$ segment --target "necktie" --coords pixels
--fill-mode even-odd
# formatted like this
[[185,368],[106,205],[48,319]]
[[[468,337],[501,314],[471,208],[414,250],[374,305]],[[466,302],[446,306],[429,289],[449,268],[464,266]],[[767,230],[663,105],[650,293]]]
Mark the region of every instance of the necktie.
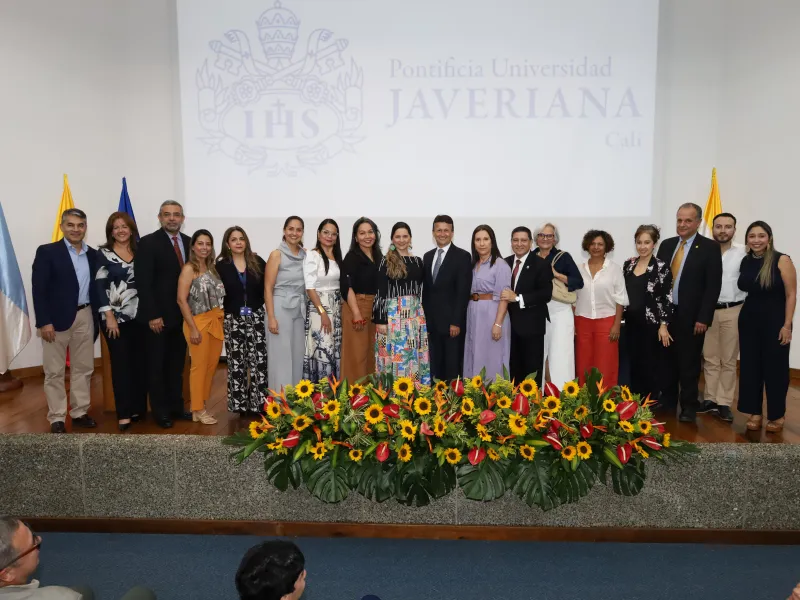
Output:
[[511,290],[515,289],[516,281],[520,265],[521,265],[521,259],[517,258],[516,261],[514,269],[512,274],[511,285]]
[[174,249],[178,259],[179,264],[182,268],[184,266],[184,262],[182,254],[179,245],[177,236],[172,236],[173,243]]
[[441,266],[444,250],[440,248],[438,251],[437,258],[433,268],[433,272],[432,276],[433,282],[435,282],[439,271]]
[[673,288],[677,280],[684,254],[684,249],[686,242],[681,239],[679,247],[672,260],[671,265],[671,270],[673,278]]

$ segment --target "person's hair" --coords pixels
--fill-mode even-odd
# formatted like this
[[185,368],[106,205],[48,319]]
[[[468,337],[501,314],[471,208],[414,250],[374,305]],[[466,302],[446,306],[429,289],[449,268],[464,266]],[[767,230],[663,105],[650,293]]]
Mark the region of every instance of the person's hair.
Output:
[[723,212],[715,216],[712,221],[712,225],[715,223],[718,218],[724,217],[732,219],[734,223],[734,228],[737,224],[737,220],[736,217],[732,214],[727,212]]
[[178,202],[174,200],[166,200],[160,204],[159,213],[160,214],[165,206],[176,206],[181,209],[181,214],[183,214],[183,209],[182,205]]
[[433,228],[434,230],[437,223],[445,223],[450,225],[452,230],[454,231],[454,223],[452,217],[443,214],[441,215],[437,215],[433,220],[432,230]]
[[636,230],[634,237],[634,241],[637,242],[641,234],[648,234],[651,238],[654,245],[657,244],[660,238],[660,229],[656,225],[648,224],[640,225]]
[[61,217],[61,221],[62,225],[66,220],[66,218],[70,216],[78,218],[85,221],[88,219],[85,212],[79,209],[75,208],[70,208],[63,211]]
[[607,232],[603,230],[598,230],[592,229],[585,234],[582,241],[582,249],[588,253],[592,241],[598,237],[603,239],[605,246],[605,252],[608,253],[612,252],[614,248],[614,241],[612,236]]
[[[305,229],[304,220],[300,217],[296,215],[291,216],[287,217],[284,223],[282,230],[284,230],[289,226],[290,222],[296,220],[300,222],[304,231]],[[281,240],[285,241],[285,235],[283,235]],[[300,244],[302,247],[302,239]]]
[[239,226],[232,226],[227,229],[223,236],[218,262],[224,261],[233,263],[233,254],[229,246],[229,239],[232,234],[236,232],[241,233],[245,243],[244,256],[247,270],[259,279],[264,278],[264,273],[255,255],[252,251],[249,238],[243,228]]
[[373,230],[375,235],[375,241],[372,248],[372,258],[374,263],[378,265],[383,256],[380,246],[381,237],[379,229],[375,222],[366,217],[362,217],[355,221],[353,225],[351,243],[349,248],[349,252],[360,251],[357,236],[358,230],[361,225],[365,223],[369,224]]
[[199,237],[203,235],[209,237],[212,245],[212,249],[209,255],[205,260],[205,265],[208,271],[212,273],[214,276],[218,276],[215,266],[215,254],[213,249],[214,239],[211,233],[205,229],[200,229],[195,231],[191,238],[189,258],[189,263],[196,274],[200,274],[200,261],[194,251],[194,245]]
[[241,562],[235,577],[235,583],[237,591],[241,600],[279,600],[284,596],[293,593],[297,581],[305,569],[305,558],[299,548],[292,542],[281,540],[271,540],[260,544],[248,550]]
[[[558,228],[554,224],[550,222],[546,222],[540,226],[535,229],[533,237],[534,240],[537,240],[540,233],[546,228],[549,227],[553,229],[554,241],[554,249],[558,246],[560,242],[560,236]],[[538,241],[536,243],[538,247]]]
[[534,239],[533,238],[531,231],[528,227],[522,226],[518,226],[513,229],[511,233],[511,238],[513,238],[516,233],[523,232],[527,234],[530,240]]
[[694,203],[689,202],[680,205],[678,209],[679,210],[683,209],[692,208],[696,211],[696,217],[698,221],[702,220],[702,216],[703,212],[701,207]]
[[[775,253],[773,241],[773,232],[771,227],[766,222],[760,220],[751,223],[748,227],[745,234],[745,241],[747,241],[750,231],[756,227],[761,227],[768,234],[768,242],[762,258],[762,264],[757,277],[760,285],[763,289],[771,288],[773,284],[773,275],[775,259]],[[752,249],[748,249],[748,254],[752,254]]]
[[[319,235],[322,231],[325,225],[330,224],[336,227],[338,234],[340,233],[340,229],[336,221],[330,218],[326,218],[319,224],[317,231],[317,240],[314,249],[317,250],[322,258],[325,269],[325,273],[328,274],[329,270],[329,259],[324,250],[319,239]],[[340,237],[337,235],[333,248],[334,259],[337,265],[341,268],[342,261],[342,257],[340,241]]]
[[[385,256],[387,268],[387,274],[390,279],[401,279],[407,276],[408,270],[403,258],[396,249],[392,242]],[[399,229],[406,229],[411,237],[412,234],[410,226],[404,222],[396,222],[392,228],[391,233],[392,240],[394,235]]]
[[478,232],[485,231],[489,235],[491,243],[490,264],[493,266],[498,258],[502,258],[493,229],[489,225],[483,224],[476,227],[473,231],[471,245],[472,263],[473,267],[479,262],[480,258],[477,252],[475,244],[475,237]]
[[17,518],[9,516],[0,516],[0,566],[6,565],[14,560],[19,551],[13,545],[13,538],[18,529],[23,523]]
[[139,235],[137,225],[127,213],[118,211],[111,214],[108,219],[105,227],[106,243],[99,247],[112,250],[115,242],[113,235],[113,230],[115,222],[120,218],[127,225],[131,233],[130,240],[130,247],[131,253],[135,255],[138,245],[138,239]]

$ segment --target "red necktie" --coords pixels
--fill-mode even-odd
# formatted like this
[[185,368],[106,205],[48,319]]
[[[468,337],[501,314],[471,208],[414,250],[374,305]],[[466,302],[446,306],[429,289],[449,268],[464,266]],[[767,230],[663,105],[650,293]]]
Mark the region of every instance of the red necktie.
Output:
[[179,264],[181,268],[184,266],[184,262],[183,257],[178,243],[178,239],[177,235],[172,237],[174,249],[178,259]]
[[512,291],[515,287],[516,281],[518,273],[519,268],[521,264],[521,259],[517,258],[515,266],[512,275],[511,285]]

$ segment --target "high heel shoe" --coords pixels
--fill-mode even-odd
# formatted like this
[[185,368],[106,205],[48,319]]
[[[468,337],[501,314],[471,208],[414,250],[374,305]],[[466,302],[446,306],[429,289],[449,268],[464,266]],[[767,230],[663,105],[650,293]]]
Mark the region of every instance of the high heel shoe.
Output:
[[192,418],[194,422],[201,422],[202,424],[211,425],[216,424],[218,421],[205,410],[200,411],[192,411]]
[[762,415],[751,415],[748,420],[746,424],[746,428],[751,431],[757,431],[761,429],[762,425]]
[[119,431],[123,432],[128,430],[131,426],[131,422],[127,422],[129,423],[118,423],[118,427]]
[[772,421],[768,421],[768,422],[765,428],[767,432],[776,433],[782,431],[783,427],[784,427],[785,417],[780,417],[782,418]]

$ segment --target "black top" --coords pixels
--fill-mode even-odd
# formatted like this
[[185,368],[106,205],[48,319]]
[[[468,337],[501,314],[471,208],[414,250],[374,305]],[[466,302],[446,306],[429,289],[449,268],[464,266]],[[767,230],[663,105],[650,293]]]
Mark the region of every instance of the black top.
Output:
[[[548,303],[552,296],[552,282],[553,278],[551,266],[537,254],[530,253],[526,259],[524,265],[519,272],[513,289],[522,299],[523,309],[518,302],[510,302],[507,307],[513,332],[520,336],[543,335],[546,331],[546,322],[549,318]],[[517,257],[513,254],[505,259],[513,271],[513,264]]]
[[227,259],[220,259],[216,264],[217,271],[225,287],[224,310],[226,314],[239,315],[241,307],[245,306],[245,290],[247,300],[246,305],[254,310],[261,308],[264,304],[264,280],[266,263],[260,256],[254,256],[258,263],[260,274],[256,277],[249,269],[244,273],[245,285],[243,287],[238,270],[233,262]]
[[626,308],[626,312],[630,314],[635,314],[636,317],[643,317],[645,310],[645,301],[648,279],[646,271],[637,276],[632,271],[625,274],[625,280],[626,288],[629,300],[629,304]]
[[357,249],[353,251],[349,251],[342,262],[340,278],[340,288],[343,301],[347,301],[348,292],[351,288],[355,294],[375,295],[377,291],[377,276],[378,270],[376,264],[366,256],[362,250]]
[[763,263],[763,258],[757,258],[749,252],[741,262],[738,283],[738,288],[748,293],[740,317],[747,320],[753,319],[753,323],[757,322],[762,326],[774,331],[776,337],[785,320],[785,309],[786,303],[785,288],[778,265],[779,259],[783,254],[776,252],[772,271],[772,284],[770,288],[763,288],[758,280],[758,275]]
[[402,257],[407,269],[407,275],[401,279],[393,279],[388,276],[386,258],[383,258],[378,269],[377,290],[373,305],[373,323],[378,324],[387,324],[388,318],[386,303],[388,299],[404,296],[415,296],[421,298],[424,277],[423,268],[423,260],[419,257]]
[[[569,291],[573,291],[584,288],[583,278],[576,264],[571,256],[568,252],[563,252],[562,256],[557,261],[555,267],[555,271],[559,273],[567,276],[567,286]],[[553,247],[547,257],[542,257],[552,268],[553,260],[562,252],[555,247]],[[532,251],[539,255],[539,248],[537,247]]]

